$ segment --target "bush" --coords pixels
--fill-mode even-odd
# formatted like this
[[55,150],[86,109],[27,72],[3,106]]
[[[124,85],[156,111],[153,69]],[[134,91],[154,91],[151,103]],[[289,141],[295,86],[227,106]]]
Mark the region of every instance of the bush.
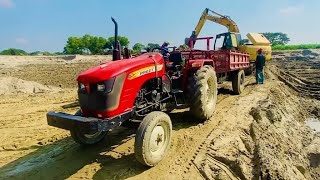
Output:
[[50,56],[65,55],[61,52],[57,52],[53,53],[46,51],[41,52],[43,51],[34,51],[36,52],[29,53],[29,55],[34,56]]
[[28,53],[23,50],[19,49],[9,48],[11,49],[3,50],[4,51],[0,52],[0,55],[28,55]]

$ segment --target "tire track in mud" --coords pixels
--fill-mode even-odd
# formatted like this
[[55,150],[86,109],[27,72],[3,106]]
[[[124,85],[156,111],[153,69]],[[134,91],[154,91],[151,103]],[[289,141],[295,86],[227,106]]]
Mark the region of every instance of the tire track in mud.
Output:
[[[319,83],[311,82],[294,74],[289,70],[283,70],[279,68],[276,66],[271,66],[270,70],[275,74],[278,75],[279,80],[280,80],[303,96],[307,96],[320,100],[320,85]],[[312,73],[306,73],[306,72],[301,75],[307,78],[308,78],[307,74],[308,75]],[[297,73],[300,74],[302,73]]]
[[[206,174],[202,172],[200,165],[201,161],[205,158],[217,166],[231,179],[245,179],[245,176],[241,172],[237,174],[232,170],[230,169],[228,165],[216,159],[210,153],[210,149],[209,147],[216,135],[215,132],[218,129],[224,128],[228,126],[236,126],[237,122],[235,121],[231,124],[226,124],[223,119],[224,113],[228,113],[228,109],[232,108],[235,111],[241,111],[245,117],[246,112],[249,114],[251,107],[255,106],[261,98],[256,98],[255,92],[256,90],[253,86],[252,88],[253,83],[250,83],[247,87],[245,92],[240,96],[229,96],[228,99],[224,99],[223,103],[217,106],[217,112],[213,119],[208,122],[208,130],[204,130],[207,128],[201,128],[202,138],[206,133],[206,139],[202,140],[200,146],[199,144],[194,152],[190,161],[186,167],[186,171],[183,172],[186,173],[185,178],[189,177],[196,172],[201,175],[202,178],[206,179],[210,179]],[[237,104],[237,101],[244,101],[251,102],[251,104]],[[240,108],[245,105],[245,106],[249,106],[245,110]],[[218,122],[214,120],[214,118],[221,119]],[[252,79],[251,77],[250,82],[253,82],[253,77]],[[252,97],[247,98],[250,94]]]
[[[236,180],[240,179],[227,165],[219,161],[209,154],[209,147],[213,140],[215,136],[214,132],[219,125],[220,124],[224,123],[220,121],[215,127],[215,125],[211,126],[212,130],[208,133],[205,139],[205,141],[203,141],[201,145],[199,145],[194,155],[191,160],[192,163],[188,163],[190,167],[187,168],[189,171],[191,167],[195,168],[205,179],[210,179],[206,174],[201,172],[198,162],[199,164],[203,159],[204,154],[208,160],[212,163],[217,166],[223,171],[225,172],[229,179]],[[252,93],[253,89],[254,88],[248,88],[250,89],[246,89],[245,93],[241,96],[245,96]],[[230,101],[236,101],[241,97],[229,97],[233,99]],[[226,106],[224,107],[219,107],[223,109],[227,108]]]
[[297,79],[293,76],[287,73],[282,72],[280,76],[279,74],[279,79],[296,91],[302,96],[307,96],[320,100],[320,85],[306,84],[299,80],[301,79]]

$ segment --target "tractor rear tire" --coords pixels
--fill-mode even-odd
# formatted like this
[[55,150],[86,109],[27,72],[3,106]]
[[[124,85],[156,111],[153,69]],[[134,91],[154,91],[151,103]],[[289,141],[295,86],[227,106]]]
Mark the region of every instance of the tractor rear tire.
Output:
[[199,121],[203,122],[211,118],[214,112],[216,107],[218,90],[217,87],[217,79],[215,71],[213,67],[211,66],[205,65],[197,71],[195,75],[189,79],[188,86],[189,95],[190,103],[189,101],[190,107],[190,111]]
[[165,113],[156,111],[158,112],[152,112],[145,116],[138,129],[136,134],[134,147],[136,159],[142,164],[146,166],[152,167],[159,163],[164,157],[168,151],[170,146],[171,140],[172,128],[172,124],[169,116]]
[[[107,133],[108,132],[89,132],[91,133],[86,132],[80,127],[74,127],[74,128],[70,130],[71,136],[74,140],[76,142],[79,144],[84,145],[93,145],[98,143],[102,141],[105,137]],[[75,113],[75,116],[81,116],[82,114],[80,110]]]
[[240,95],[243,91],[245,86],[244,87],[245,81],[245,74],[244,70],[242,70],[238,71],[238,72],[234,74],[232,81],[232,85],[233,91],[236,95]]

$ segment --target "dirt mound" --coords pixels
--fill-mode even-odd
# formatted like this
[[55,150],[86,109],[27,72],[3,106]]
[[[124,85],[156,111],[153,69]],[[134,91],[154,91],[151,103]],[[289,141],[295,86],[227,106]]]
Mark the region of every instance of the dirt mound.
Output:
[[50,86],[46,86],[36,82],[28,81],[12,77],[0,77],[0,85],[1,83],[0,90],[0,95],[13,95],[22,93],[25,94],[43,93],[46,92],[57,92],[61,90],[61,89],[54,87]]
[[41,84],[64,88],[77,88],[77,83],[76,79],[79,73],[97,65],[97,62],[85,62],[83,63],[72,63],[68,64],[68,63],[45,64],[38,64],[34,65],[34,64],[24,66],[22,71],[17,70],[15,71],[12,70],[4,72],[7,77],[8,76],[19,78],[24,80],[37,82]]
[[242,121],[238,125],[234,127],[227,133],[215,132],[205,154],[196,158],[195,164],[202,175],[208,179],[309,179],[313,179],[319,177],[320,161],[316,159],[320,157],[318,145],[320,139],[312,133],[311,129],[305,125],[305,120],[311,116],[307,108],[310,103],[301,99],[280,83],[279,86],[272,87],[269,91],[269,95],[263,100],[259,101],[257,106],[252,108],[250,112],[250,117],[239,117]]
[[258,177],[265,179],[312,179],[310,172],[311,171],[308,159],[308,155],[305,148],[310,144],[313,138],[313,135],[310,130],[305,126],[304,122],[307,118],[309,112],[301,106],[305,103],[299,101],[295,96],[290,96],[288,91],[279,89],[274,89],[268,99],[260,102],[258,107],[252,109],[251,114],[254,119],[254,121],[251,127],[252,137],[255,145],[254,154],[254,174]]
[[41,84],[64,88],[77,88],[77,83],[76,79],[79,74],[80,73],[88,69],[98,65],[102,62],[110,60],[112,58],[109,56],[82,56],[76,55],[78,56],[0,56],[0,76],[7,76],[14,77],[25,80],[37,82]]
[[25,65],[34,64],[54,64],[58,62],[64,63],[85,62],[100,62],[113,59],[112,58],[112,57],[108,55],[96,55],[92,56],[90,55],[84,56],[86,55],[73,55],[53,56],[12,56],[0,55],[0,68],[18,68]]

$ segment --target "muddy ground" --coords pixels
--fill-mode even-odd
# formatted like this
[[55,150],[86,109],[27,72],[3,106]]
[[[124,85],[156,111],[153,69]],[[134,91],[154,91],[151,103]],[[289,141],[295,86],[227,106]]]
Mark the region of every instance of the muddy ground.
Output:
[[[171,115],[174,129],[172,143],[169,153],[163,161],[154,168],[145,168],[135,160],[133,148],[135,130],[120,127],[107,135],[106,139],[101,143],[93,147],[81,147],[70,138],[69,132],[48,126],[46,122],[46,112],[51,111],[60,111],[68,113],[73,113],[77,111],[76,100],[76,77],[79,72],[103,61],[105,57],[63,57],[52,58],[44,57],[33,59],[26,57],[0,57],[0,113],[0,179],[144,179],[320,179],[320,134],[312,129],[317,129],[320,117],[320,103],[317,98],[320,63],[318,55],[299,52],[276,53],[273,63],[269,63],[266,71],[267,79],[265,84],[260,86],[255,85],[253,76],[247,78],[245,93],[239,96],[233,95],[228,84],[219,89],[217,109],[212,119],[203,124],[196,123],[188,115],[188,110],[174,111]],[[307,59],[291,58],[299,56],[308,57]],[[314,123],[311,128],[307,124]]]

